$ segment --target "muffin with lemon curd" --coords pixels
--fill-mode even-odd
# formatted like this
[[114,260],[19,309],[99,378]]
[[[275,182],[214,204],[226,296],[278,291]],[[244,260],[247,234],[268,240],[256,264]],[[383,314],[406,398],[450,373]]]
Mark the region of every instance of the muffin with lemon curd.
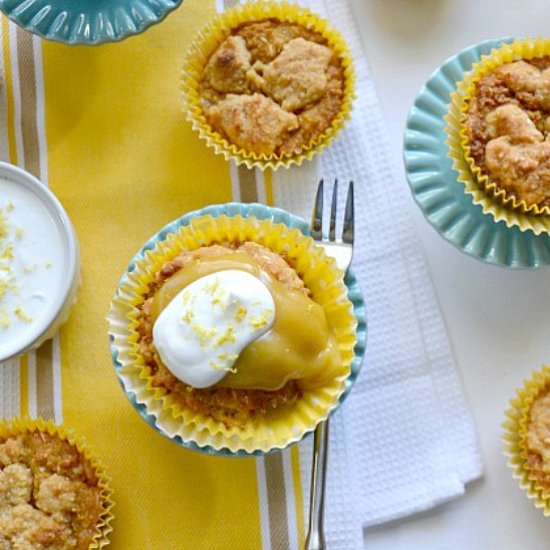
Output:
[[130,285],[123,284],[113,302],[115,311],[122,304],[130,321],[125,333],[131,360],[122,365],[123,378],[153,414],[170,417],[170,424],[178,423],[181,437],[196,441],[198,445],[224,446],[232,450],[265,450],[297,440],[335,407],[344,389],[354,352],[356,323],[341,272],[309,238],[280,224],[240,216],[211,218],[191,219],[189,226],[182,226],[148,253],[142,262],[137,262]]

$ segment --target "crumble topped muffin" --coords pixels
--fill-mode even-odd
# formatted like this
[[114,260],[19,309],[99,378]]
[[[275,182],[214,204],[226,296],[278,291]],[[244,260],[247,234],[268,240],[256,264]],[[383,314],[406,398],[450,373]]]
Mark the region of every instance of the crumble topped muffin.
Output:
[[71,549],[86,550],[92,543],[105,509],[102,505],[101,490],[97,473],[90,461],[71,443],[47,432],[31,431],[0,438],[0,549],[30,549],[35,550],[48,549],[65,550]]
[[341,109],[344,95],[345,75],[340,57],[333,51],[322,34],[298,24],[271,19],[243,24],[233,30],[208,59],[198,92],[207,120],[214,130],[231,142],[246,151],[265,156],[298,154],[305,147],[318,138],[329,128]]
[[474,91],[468,101],[468,109],[465,123],[471,156],[478,168],[493,182],[508,195],[531,206],[546,207],[550,205],[550,56],[505,63],[484,76],[476,83]]
[[544,487],[545,491],[550,492],[550,390],[546,389],[543,393],[536,398],[531,407],[530,413],[525,436],[526,456],[527,465],[531,472],[538,482]]
[[[150,286],[140,310],[138,320],[139,352],[151,373],[151,386],[165,389],[182,408],[206,415],[229,426],[243,426],[270,410],[295,404],[301,398],[303,389],[322,385],[341,364],[341,359],[321,308],[309,298],[311,294],[298,274],[282,257],[258,243],[245,242],[239,245],[217,244],[201,247],[192,251],[184,251],[172,260],[165,262]],[[270,285],[280,316],[273,327],[273,336],[253,342],[238,355],[233,356],[227,375],[214,385],[202,387],[184,381],[173,373],[162,360],[156,343],[154,325],[165,307],[178,299],[190,304],[183,314],[184,320],[199,334],[204,353],[229,340],[235,341],[235,332],[242,329],[246,308],[241,306],[235,310],[235,322],[226,330],[222,327],[206,328],[192,323],[199,315],[196,302],[178,294],[182,288],[190,288],[189,281],[194,281],[207,273],[219,275],[236,266],[249,272],[258,272],[259,278],[267,278],[257,270],[262,270],[277,282]],[[212,308],[221,308],[226,315],[234,315],[230,311],[234,297],[223,302],[216,282],[209,289],[212,295]],[[257,316],[249,320],[259,328],[267,324],[265,317]],[[307,317],[308,331],[298,328]],[[301,333],[300,344],[296,343],[294,332]],[[224,354],[218,356],[222,361],[228,358]],[[297,319],[284,319],[293,314]],[[295,316],[299,308],[301,317]],[[183,280],[176,279],[183,274]],[[283,296],[278,298],[282,288]]]

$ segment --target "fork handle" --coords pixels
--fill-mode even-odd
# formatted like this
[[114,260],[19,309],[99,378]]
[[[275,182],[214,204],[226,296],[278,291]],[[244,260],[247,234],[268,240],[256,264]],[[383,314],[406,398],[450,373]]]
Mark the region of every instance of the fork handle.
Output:
[[318,424],[314,432],[313,455],[313,460],[311,474],[310,496],[309,519],[308,531],[305,543],[305,550],[324,550],[326,545],[325,541],[323,523],[324,525],[324,503],[328,455],[329,419],[319,424]]

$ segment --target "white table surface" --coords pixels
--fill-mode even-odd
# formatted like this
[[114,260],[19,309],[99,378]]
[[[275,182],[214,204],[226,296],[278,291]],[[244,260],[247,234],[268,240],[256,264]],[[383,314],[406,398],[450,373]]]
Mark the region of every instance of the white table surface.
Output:
[[[536,550],[550,548],[550,520],[534,507],[513,478],[502,453],[501,426],[509,399],[533,370],[550,361],[550,267],[539,270],[508,270],[484,264],[458,251],[438,235],[425,220],[411,198],[409,204],[420,239],[430,270],[478,432],[485,474],[482,480],[469,485],[464,496],[424,514],[365,531],[365,547],[369,550],[387,549]],[[368,60],[385,116],[398,177],[406,185],[402,159],[403,130],[409,109],[418,91],[434,69],[447,58],[469,45],[487,39],[508,36],[550,36],[550,1],[544,0],[352,0]]]

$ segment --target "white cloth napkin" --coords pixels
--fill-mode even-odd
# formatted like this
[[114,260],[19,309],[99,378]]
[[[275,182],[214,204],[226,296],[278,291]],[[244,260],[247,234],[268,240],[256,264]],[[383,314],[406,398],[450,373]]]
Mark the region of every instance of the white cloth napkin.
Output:
[[[467,406],[429,274],[405,202],[407,183],[395,177],[388,152],[388,142],[382,115],[354,19],[349,0],[301,0],[302,4],[328,18],[344,35],[353,53],[357,75],[357,97],[352,118],[344,132],[322,156],[322,160],[296,170],[277,172],[274,177],[275,204],[309,219],[318,176],[322,173],[326,182],[354,180],[356,185],[356,236],[353,268],[359,280],[367,304],[368,330],[367,351],[361,374],[348,400],[332,420],[325,520],[329,549],[363,548],[362,529],[427,509],[464,493],[465,484],[481,475],[482,469],[473,421]],[[301,445],[302,479],[309,485],[311,445]]]

